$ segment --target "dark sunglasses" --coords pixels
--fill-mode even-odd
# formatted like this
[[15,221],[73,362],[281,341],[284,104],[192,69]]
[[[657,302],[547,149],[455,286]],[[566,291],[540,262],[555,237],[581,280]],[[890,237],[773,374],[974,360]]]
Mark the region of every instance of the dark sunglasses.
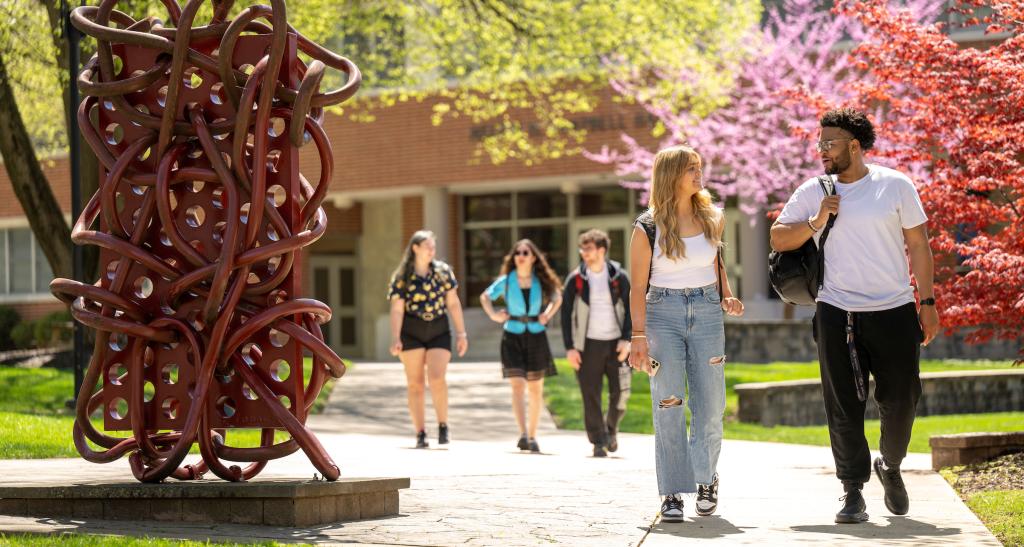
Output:
[[515,256],[532,256],[532,252],[528,250],[519,250],[514,253]]

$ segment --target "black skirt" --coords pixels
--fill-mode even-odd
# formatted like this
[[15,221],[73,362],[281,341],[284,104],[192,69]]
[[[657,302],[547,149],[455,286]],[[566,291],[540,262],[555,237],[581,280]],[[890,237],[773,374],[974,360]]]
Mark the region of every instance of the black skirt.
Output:
[[521,334],[516,334],[505,331],[501,343],[501,357],[503,368],[503,378],[509,378],[516,377],[531,380],[537,380],[557,374],[546,334],[525,332]]

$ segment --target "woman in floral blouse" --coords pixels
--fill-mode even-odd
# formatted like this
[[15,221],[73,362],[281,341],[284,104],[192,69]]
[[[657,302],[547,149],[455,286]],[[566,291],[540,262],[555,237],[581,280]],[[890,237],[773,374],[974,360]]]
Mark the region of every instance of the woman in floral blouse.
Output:
[[389,287],[391,339],[390,352],[401,359],[406,372],[408,405],[417,440],[416,448],[425,448],[429,446],[425,429],[425,379],[428,379],[439,428],[438,444],[449,443],[449,431],[447,423],[448,395],[445,373],[451,357],[451,331],[448,320],[450,314],[456,333],[456,349],[460,357],[468,350],[468,341],[464,324],[461,303],[457,293],[458,284],[450,267],[445,263],[434,259],[436,248],[436,238],[432,231],[420,230],[413,234],[400,263],[392,275]]

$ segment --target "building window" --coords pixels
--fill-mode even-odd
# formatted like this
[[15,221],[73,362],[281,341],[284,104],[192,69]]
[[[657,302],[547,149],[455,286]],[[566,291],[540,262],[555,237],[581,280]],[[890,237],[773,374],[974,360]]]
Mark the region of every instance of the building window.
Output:
[[620,186],[585,188],[578,194],[578,216],[592,216],[630,214],[631,192]]
[[463,281],[466,291],[468,307],[479,305],[477,297],[499,274],[503,258],[516,240],[530,238],[547,257],[550,264],[560,276],[565,275],[568,265],[569,198],[557,190],[547,190],[498,194],[463,196],[463,236],[466,268]]
[[53,273],[43,252],[30,229],[26,228],[0,230],[0,295],[28,295],[49,294],[49,284],[53,277]]

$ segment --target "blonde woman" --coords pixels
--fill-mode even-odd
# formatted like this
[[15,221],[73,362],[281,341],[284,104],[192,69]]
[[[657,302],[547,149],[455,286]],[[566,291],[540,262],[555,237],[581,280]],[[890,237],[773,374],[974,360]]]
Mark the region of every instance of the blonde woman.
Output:
[[412,235],[401,262],[394,272],[389,285],[391,339],[390,354],[400,357],[406,373],[408,406],[416,435],[416,448],[425,448],[429,446],[425,429],[425,380],[429,379],[429,385],[438,423],[438,444],[448,444],[450,436],[448,425],[448,393],[446,381],[446,370],[451,357],[452,334],[447,320],[450,314],[455,331],[458,356],[464,355],[468,348],[461,304],[457,291],[458,284],[451,269],[446,263],[434,259],[436,250],[436,239],[432,231],[420,230]]
[[[714,514],[718,500],[718,478],[716,468],[721,446],[725,401],[723,312],[739,316],[744,305],[732,295],[720,253],[725,225],[723,212],[715,206],[702,181],[702,160],[695,150],[684,145],[661,150],[655,158],[649,208],[637,219],[631,241],[631,277],[634,286],[630,296],[632,324],[630,366],[650,373],[650,380],[656,447],[656,470],[662,503],[660,513],[664,522],[680,522],[684,519],[682,495],[696,492],[696,514],[703,516]],[[684,401],[692,414],[688,431]]]

